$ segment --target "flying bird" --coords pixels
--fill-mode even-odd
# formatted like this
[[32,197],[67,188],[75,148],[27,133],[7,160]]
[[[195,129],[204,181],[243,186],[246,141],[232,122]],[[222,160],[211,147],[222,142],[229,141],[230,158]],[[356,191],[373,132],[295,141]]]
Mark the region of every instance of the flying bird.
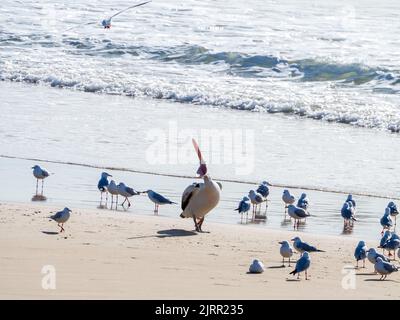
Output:
[[211,177],[207,173],[207,167],[197,143],[193,138],[192,141],[193,145],[199,159],[200,165],[197,171],[198,177],[203,179],[204,183],[194,183],[185,189],[182,195],[181,204],[182,212],[180,215],[181,218],[192,218],[194,222],[196,231],[198,232],[202,232],[202,225],[207,214],[218,205],[222,188],[221,184],[213,181]]
[[144,191],[144,193],[147,193],[148,197],[155,205],[154,213],[158,215],[159,205],[172,204],[177,204],[166,198],[160,194],[152,190],[146,190],[148,191]]
[[[124,9],[119,11],[113,15],[109,17],[102,20],[101,23],[104,29],[110,29],[111,27],[111,23],[113,18],[121,14],[122,13],[134,8],[137,7],[144,5],[150,2],[152,0],[130,6]],[[89,22],[81,24],[72,27],[66,30],[67,31],[69,31],[83,25],[91,25],[98,24],[98,22]]]
[[41,194],[39,195],[43,196],[43,191],[44,179],[48,177],[49,175],[48,171],[47,171],[39,166],[40,165],[36,165],[32,167],[33,171],[33,174],[37,181],[36,186],[36,195],[38,195],[38,188],[39,180],[43,181],[42,182],[41,187]]
[[58,212],[49,218],[57,222],[57,224],[60,228],[60,233],[64,232],[65,230],[63,227],[64,223],[66,223],[70,217],[70,213],[72,212],[69,208],[65,207],[63,210]]

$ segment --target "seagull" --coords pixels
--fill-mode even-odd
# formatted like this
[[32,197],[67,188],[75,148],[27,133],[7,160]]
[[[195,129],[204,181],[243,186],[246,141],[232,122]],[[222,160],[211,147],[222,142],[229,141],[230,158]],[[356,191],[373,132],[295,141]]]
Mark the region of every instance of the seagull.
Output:
[[182,195],[181,204],[182,212],[180,215],[181,218],[192,218],[197,232],[202,232],[202,225],[207,214],[218,205],[222,188],[221,184],[213,181],[207,173],[207,167],[197,143],[193,138],[192,143],[199,159],[200,165],[197,171],[199,178],[203,178],[204,183],[194,183],[185,189]]
[[307,193],[302,193],[297,203],[297,207],[301,208],[307,211],[308,211],[309,204],[309,200],[306,194]]
[[[130,6],[116,13],[108,18],[102,20],[101,25],[102,25],[104,29],[110,29],[111,27],[111,22],[114,17],[130,9],[141,6],[150,2],[151,2],[151,0],[142,3]],[[67,31],[69,31],[82,25],[91,25],[99,23],[97,22],[87,22],[89,23],[80,24],[72,27],[66,30]]]
[[131,205],[131,204],[128,198],[134,196],[134,195],[138,195],[141,193],[137,191],[136,191],[132,188],[127,186],[123,183],[122,182],[118,184],[118,191],[119,195],[123,196],[125,199],[121,205],[123,208],[125,202],[128,202],[128,209]]
[[365,268],[365,260],[367,257],[367,252],[368,250],[364,241],[360,241],[357,246],[355,250],[354,256],[357,262],[356,268],[358,268],[358,266],[359,260],[363,260],[363,268]]
[[353,221],[357,221],[355,217],[354,218],[355,210],[352,203],[352,202],[349,201],[344,203],[342,208],[341,211],[341,215],[344,219],[344,227],[353,225]]
[[310,266],[311,260],[308,252],[304,252],[302,256],[300,258],[296,263],[295,269],[291,272],[289,273],[295,275],[297,272],[298,276],[297,279],[301,278],[300,277],[300,273],[304,271],[305,273],[305,279],[308,280],[308,278],[307,271]]
[[399,214],[396,204],[392,201],[390,202],[389,203],[387,207],[390,209],[390,216],[395,218],[395,224],[396,226],[397,215]]
[[[392,233],[388,230],[386,230],[382,237],[380,241],[380,243],[379,247],[382,248],[388,240],[392,237]],[[384,254],[384,250],[383,248],[383,252]]]
[[305,252],[325,252],[325,251],[317,249],[316,247],[312,246],[305,242],[302,242],[302,241],[299,236],[294,238],[290,240],[293,241],[293,245],[296,250],[297,251],[302,254]]
[[269,194],[269,190],[268,186],[272,186],[267,181],[263,181],[258,187],[256,191],[256,193],[260,194],[263,198],[266,204],[265,212],[267,212],[268,204],[268,200],[267,198]]
[[284,268],[285,264],[285,258],[288,258],[289,262],[289,265],[288,265],[290,268],[290,258],[293,256],[294,252],[292,247],[289,243],[288,241],[283,241],[278,243],[281,244],[280,251],[280,253],[282,257],[282,263]]
[[353,207],[356,208],[356,203],[354,199],[353,198],[352,194],[349,194],[345,202],[351,202]]
[[379,247],[388,251],[389,252],[389,256],[392,256],[391,251],[393,251],[394,255],[394,260],[396,259],[395,256],[395,252],[400,246],[400,239],[395,237],[391,236],[384,244],[379,246]]
[[49,218],[57,222],[57,224],[61,229],[60,228],[60,233],[64,232],[65,231],[63,227],[64,223],[69,219],[71,211],[69,208],[65,207],[63,210],[58,212]]
[[282,199],[285,204],[285,217],[286,219],[287,208],[288,210],[288,205],[293,204],[295,202],[295,198],[294,196],[290,194],[289,190],[285,189],[283,192]]
[[297,225],[297,230],[301,219],[304,219],[310,216],[306,210],[301,208],[299,208],[291,204],[288,207],[288,215],[292,218],[294,219],[294,229],[296,229],[296,223]]
[[146,190],[148,191],[144,191],[144,193],[147,193],[149,199],[155,204],[155,208],[154,213],[158,215],[158,211],[159,205],[172,204],[177,204],[166,198],[160,194],[152,190]]
[[383,228],[381,233],[383,234],[384,230],[386,229],[390,230],[390,229],[393,225],[393,223],[390,217],[390,208],[387,207],[385,210],[385,212],[384,216],[380,219],[380,223]]
[[249,268],[249,272],[252,273],[260,273],[264,272],[264,268],[265,270],[263,263],[257,259],[254,259],[252,263]]
[[103,193],[106,193],[106,200],[105,204],[107,207],[108,197],[107,187],[109,184],[108,177],[112,177],[112,175],[111,175],[106,172],[102,172],[100,179],[97,186],[99,191],[100,191],[101,196],[100,203],[100,208],[102,205],[103,197]]
[[375,267],[375,271],[381,275],[380,281],[381,280],[385,280],[387,276],[388,275],[394,272],[398,272],[398,268],[392,264],[383,260],[381,257],[377,257],[376,260]]
[[259,204],[261,206],[262,201],[263,203],[263,198],[261,194],[257,193],[254,190],[250,190],[248,196],[253,206],[253,214],[252,218],[254,221],[255,217],[255,216],[257,212],[257,208]]
[[373,248],[369,248],[371,249],[367,250],[367,259],[373,264],[377,263],[376,262],[376,260],[379,256],[383,261],[388,262],[389,262],[389,259],[383,255],[376,252],[377,251]]
[[243,218],[243,214],[246,213],[246,221],[248,217],[248,212],[250,209],[250,203],[248,201],[250,200],[246,195],[240,202],[237,209],[234,210],[237,211],[241,214],[241,221]]
[[116,184],[114,180],[111,180],[108,186],[107,185],[107,190],[111,195],[111,205],[110,209],[112,209],[114,201],[113,202],[113,197],[116,196],[115,208],[117,209],[118,201],[119,190],[117,185]]
[[42,181],[41,192],[41,196],[43,196],[43,189],[44,179],[48,177],[49,175],[49,174],[46,170],[42,169],[39,165],[36,165],[32,167],[34,176],[37,180],[36,187],[36,195],[38,195],[38,184],[40,179]]

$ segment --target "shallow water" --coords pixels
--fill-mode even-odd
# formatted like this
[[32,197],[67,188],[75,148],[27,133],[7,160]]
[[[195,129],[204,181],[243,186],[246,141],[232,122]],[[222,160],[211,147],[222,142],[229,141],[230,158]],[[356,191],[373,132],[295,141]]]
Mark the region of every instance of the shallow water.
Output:
[[[188,162],[175,164],[168,162],[153,165],[146,154],[153,141],[146,138],[148,133],[161,128],[168,133],[169,123],[167,119],[176,121],[178,130],[191,129],[195,137],[201,137],[200,130],[206,128],[233,129],[244,125],[257,131],[260,126],[265,126],[267,134],[262,136],[254,135],[254,154],[246,159],[254,158],[254,169],[247,175],[237,174],[238,163],[216,163],[214,158],[209,159],[208,149],[203,149],[204,156],[207,160],[210,174],[214,179],[233,180],[243,183],[223,182],[223,195],[218,209],[208,216],[207,220],[228,223],[241,223],[238,214],[234,211],[239,201],[255,184],[265,179],[276,185],[298,185],[314,189],[306,191],[311,201],[311,213],[316,216],[309,218],[299,232],[322,233],[340,235],[343,231],[340,209],[348,191],[372,194],[378,197],[355,196],[358,204],[358,220],[351,235],[359,238],[378,239],[380,235],[379,221],[389,200],[378,196],[394,197],[399,194],[398,180],[394,174],[399,168],[399,161],[393,161],[397,155],[390,152],[399,139],[398,135],[340,125],[333,125],[307,120],[292,119],[281,115],[254,114],[190,106],[185,106],[164,102],[50,89],[40,86],[0,83],[1,118],[0,129],[0,147],[2,156],[13,156],[18,158],[8,158],[0,157],[0,174],[5,182],[0,187],[0,201],[29,202],[34,192],[35,184],[30,167],[37,162],[55,174],[46,180],[45,189],[49,204],[76,207],[97,207],[99,198],[97,183],[102,167],[120,168],[125,170],[109,170],[117,181],[124,181],[138,190],[154,189],[179,203],[181,192],[193,179],[129,172],[133,170],[190,177],[195,175],[198,164],[189,139]],[[259,223],[260,227],[291,230],[293,226],[283,222],[282,187],[271,187],[270,203],[267,221]],[[153,205],[144,195],[134,199],[135,203],[130,212],[137,214],[152,214]],[[160,214],[176,217],[180,214],[179,206],[163,206]],[[77,162],[87,166],[66,165],[56,162]],[[344,193],[321,192],[315,189],[330,189]],[[305,189],[290,189],[298,197]],[[49,160],[55,163],[32,160],[16,159],[23,158]],[[340,155],[341,147],[347,151]],[[180,141],[179,146],[186,144]]]

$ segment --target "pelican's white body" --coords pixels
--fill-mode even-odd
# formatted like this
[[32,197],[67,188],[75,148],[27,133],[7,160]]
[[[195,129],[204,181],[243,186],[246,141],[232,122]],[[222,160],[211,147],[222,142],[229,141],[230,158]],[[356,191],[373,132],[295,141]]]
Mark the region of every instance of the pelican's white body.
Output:
[[200,184],[200,188],[190,188],[190,185],[184,192],[183,197],[185,197],[185,193],[191,189],[193,193],[186,207],[182,213],[181,216],[186,218],[190,218],[194,217],[198,218],[202,218],[213,209],[216,207],[219,202],[221,189],[217,183],[213,181],[208,175],[203,177],[204,183]]

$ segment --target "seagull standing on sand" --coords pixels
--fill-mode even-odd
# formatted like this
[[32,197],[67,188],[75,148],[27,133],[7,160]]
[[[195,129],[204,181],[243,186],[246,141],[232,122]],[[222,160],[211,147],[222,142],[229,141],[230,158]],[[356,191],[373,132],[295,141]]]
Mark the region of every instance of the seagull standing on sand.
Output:
[[289,190],[285,189],[283,192],[282,199],[285,205],[285,218],[286,220],[286,215],[288,207],[288,205],[295,203],[295,198],[294,196],[290,194]]
[[384,261],[383,260],[380,256],[376,260],[375,267],[375,271],[381,275],[380,281],[381,280],[385,280],[387,276],[388,275],[394,272],[398,272],[398,268],[394,265],[388,262]]
[[349,227],[353,226],[354,221],[357,221],[355,217],[354,218],[355,210],[351,201],[344,203],[342,208],[341,211],[341,216],[343,217],[344,221],[344,227],[351,226]]
[[389,259],[383,255],[376,252],[377,251],[373,248],[369,248],[371,249],[367,250],[367,258],[369,261],[371,263],[375,265],[376,261],[376,260],[379,256],[383,261],[389,262]]
[[395,254],[396,250],[400,247],[400,239],[396,237],[391,236],[384,244],[379,247],[386,250],[387,250],[389,254],[388,253],[389,257],[392,256],[391,251],[393,251],[394,260],[396,260]]
[[325,252],[325,251],[315,248],[317,247],[312,246],[307,243],[302,241],[299,236],[294,238],[290,240],[293,241],[293,245],[296,250],[297,251],[302,254],[306,252]]
[[118,184],[118,194],[125,198],[121,206],[124,207],[125,202],[128,202],[128,209],[131,205],[131,204],[128,198],[134,196],[134,195],[138,195],[141,193],[136,191],[132,188],[127,186],[123,183],[122,182]]
[[390,230],[390,229],[393,225],[393,223],[390,216],[390,208],[387,207],[385,210],[385,214],[383,216],[380,220],[380,223],[383,228],[381,233],[383,234],[385,229]]
[[306,210],[301,208],[299,208],[291,204],[291,205],[288,206],[288,215],[292,218],[294,219],[294,229],[299,228],[300,221],[301,219],[305,219],[310,216]]
[[117,185],[116,184],[114,180],[111,180],[108,186],[107,185],[107,190],[111,195],[111,204],[110,209],[114,208],[113,207],[114,200],[114,196],[116,196],[115,207],[117,210],[118,200],[119,190]]
[[102,207],[103,195],[103,193],[106,193],[106,199],[105,206],[107,206],[108,199],[108,195],[107,188],[109,184],[108,177],[112,177],[111,175],[106,172],[102,172],[100,179],[98,182],[98,189],[100,192],[101,196],[100,203],[100,207]]
[[263,181],[258,187],[256,191],[256,193],[260,194],[265,202],[266,203],[265,212],[267,212],[268,204],[268,199],[267,199],[269,194],[269,190],[268,186],[272,186],[267,181]]
[[146,190],[148,191],[144,191],[144,193],[147,193],[148,197],[155,205],[154,213],[158,215],[159,205],[172,204],[177,204],[166,198],[160,194],[152,190]]
[[365,260],[367,257],[367,252],[368,250],[364,241],[359,241],[359,242],[355,250],[354,256],[357,262],[356,268],[358,268],[358,264],[361,259],[363,262],[363,268],[365,268]]
[[49,174],[46,170],[42,169],[39,165],[36,165],[32,167],[33,171],[33,174],[37,181],[36,186],[36,195],[38,195],[38,188],[39,180],[43,181],[42,182],[41,187],[41,196],[43,196],[43,189],[44,179],[48,177],[49,175]]
[[295,274],[299,274],[298,275],[297,279],[300,279],[300,273],[304,271],[305,273],[305,279],[308,280],[308,276],[307,271],[309,269],[311,262],[310,257],[308,252],[304,252],[302,256],[300,258],[296,263],[295,269],[291,272],[289,273],[295,275]]
[[397,216],[399,213],[397,207],[395,203],[391,201],[391,203],[390,201],[387,207],[390,209],[390,216],[395,218],[395,223],[394,223],[396,227],[397,220]]
[[283,268],[285,265],[285,258],[288,258],[289,262],[289,265],[288,265],[290,268],[290,258],[293,256],[294,252],[292,247],[289,243],[288,241],[283,241],[278,243],[281,244],[280,251],[280,255],[282,256],[282,260]]
[[248,201],[250,200],[246,195],[240,202],[237,209],[234,210],[237,211],[241,214],[241,221],[243,218],[243,214],[246,213],[246,221],[248,218],[248,212],[250,209],[250,203]]
[[252,219],[254,220],[257,213],[257,209],[259,205],[261,210],[261,204],[263,201],[263,197],[259,194],[254,191],[255,190],[250,190],[250,191],[248,195],[253,206],[253,214]]
[[58,212],[50,217],[53,220],[57,222],[57,224],[60,228],[60,233],[64,232],[65,230],[63,227],[64,223],[69,219],[71,211],[69,208],[65,207],[63,210]]
[[182,212],[180,215],[181,218],[192,218],[197,232],[202,232],[202,225],[207,214],[218,205],[222,188],[221,184],[213,181],[207,173],[207,167],[197,143],[193,138],[192,140],[193,145],[199,159],[200,165],[197,171],[199,178],[203,178],[204,183],[194,183],[185,189],[182,195],[181,204]]

